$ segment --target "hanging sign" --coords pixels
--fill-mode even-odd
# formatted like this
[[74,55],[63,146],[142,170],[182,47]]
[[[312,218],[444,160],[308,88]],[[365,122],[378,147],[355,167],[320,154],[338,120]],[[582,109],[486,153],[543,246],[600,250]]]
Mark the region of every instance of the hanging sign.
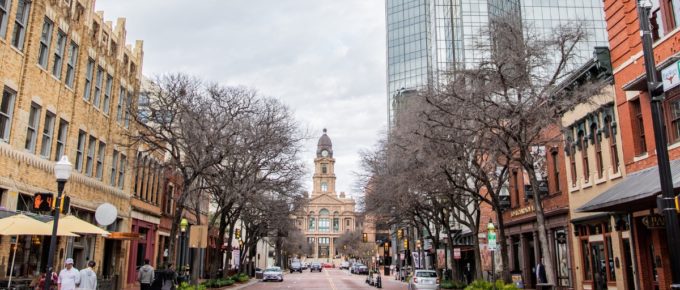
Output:
[[496,239],[496,233],[494,232],[489,232],[488,235],[488,247],[490,251],[496,250],[497,246]]
[[454,250],[453,255],[455,260],[460,260],[461,258],[461,249],[459,248],[454,248]]
[[680,83],[680,62],[676,62],[668,67],[661,71],[664,92],[669,90],[679,85]]

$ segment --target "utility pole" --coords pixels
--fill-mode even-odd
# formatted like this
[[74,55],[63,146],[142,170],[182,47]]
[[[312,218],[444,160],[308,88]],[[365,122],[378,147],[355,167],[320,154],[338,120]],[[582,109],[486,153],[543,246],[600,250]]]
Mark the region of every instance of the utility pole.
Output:
[[649,17],[652,6],[651,0],[638,0],[638,8],[641,34],[642,38],[644,62],[645,66],[648,90],[651,100],[651,106],[658,167],[660,182],[662,193],[657,200],[657,204],[665,219],[668,249],[670,255],[671,269],[671,289],[680,289],[680,247],[676,246],[680,244],[680,223],[675,208],[674,202],[675,196],[673,190],[673,183],[669,158],[666,135],[664,131],[664,118],[662,104],[663,106],[664,95],[662,83],[659,80],[654,58],[653,49],[653,43]]

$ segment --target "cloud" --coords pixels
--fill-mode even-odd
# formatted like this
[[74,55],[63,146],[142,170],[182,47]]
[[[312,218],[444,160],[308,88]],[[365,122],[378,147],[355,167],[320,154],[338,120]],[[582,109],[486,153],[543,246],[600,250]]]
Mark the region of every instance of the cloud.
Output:
[[[311,170],[317,141],[322,128],[327,128],[333,142],[336,161],[337,191],[353,192],[356,177],[352,173],[360,170],[358,151],[372,147],[386,126],[385,36],[384,1],[370,0],[285,0],[229,0],[198,0],[189,2],[176,0],[98,0],[96,10],[104,10],[107,21],[120,17],[126,17],[128,44],[137,39],[144,40],[145,55],[143,72],[147,75],[181,71],[230,85],[243,85],[258,89],[262,94],[279,98],[296,112],[296,117],[304,127],[309,128],[312,138],[306,142],[303,160]],[[311,191],[311,171],[306,179],[307,188]]]

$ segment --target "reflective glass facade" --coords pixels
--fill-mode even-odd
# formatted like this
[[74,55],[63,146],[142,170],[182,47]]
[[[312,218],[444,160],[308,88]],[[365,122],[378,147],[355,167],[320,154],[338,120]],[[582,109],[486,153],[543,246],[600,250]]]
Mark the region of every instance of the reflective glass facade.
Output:
[[548,33],[557,26],[572,21],[583,21],[589,30],[592,39],[579,46],[579,54],[585,58],[591,58],[594,46],[607,46],[606,31],[601,0],[521,0],[481,0],[386,0],[387,54],[387,62],[388,122],[392,125],[395,109],[403,98],[430,84],[435,86],[445,80],[445,72],[459,67],[473,64],[482,57],[475,46],[479,39],[480,31],[487,26],[489,17],[510,13],[520,13],[525,23],[540,33]]

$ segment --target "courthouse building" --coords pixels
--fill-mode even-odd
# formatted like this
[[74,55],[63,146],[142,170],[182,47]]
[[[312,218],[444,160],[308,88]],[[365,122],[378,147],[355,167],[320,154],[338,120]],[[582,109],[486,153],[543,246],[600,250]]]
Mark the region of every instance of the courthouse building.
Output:
[[[49,1],[45,0],[0,1],[0,88],[2,92],[0,103],[0,204],[9,215],[14,211],[32,212],[32,198],[35,193],[58,191],[53,169],[56,161],[67,155],[73,166],[73,172],[65,187],[65,195],[70,197],[70,213],[96,225],[93,214],[98,206],[105,202],[116,206],[118,219],[106,229],[114,234],[106,238],[93,235],[82,235],[76,238],[59,238],[59,246],[55,254],[55,265],[60,269],[65,257],[73,257],[76,268],[85,268],[88,260],[98,261],[97,273],[101,280],[101,289],[120,289],[129,263],[128,255],[131,207],[133,149],[120,145],[127,143],[126,137],[134,129],[131,123],[129,105],[135,104],[140,81],[143,55],[142,42],[138,41],[132,46],[126,44],[125,19],[119,19],[114,24],[104,20],[102,13],[94,13],[94,0]],[[32,236],[0,236],[0,279],[8,277],[12,254],[17,254],[13,276],[29,279],[46,268],[50,237]]]
[[334,172],[335,160],[333,156],[333,148],[331,140],[324,129],[323,133],[318,142],[314,163],[313,190],[309,196],[309,200],[304,212],[296,215],[297,226],[302,230],[313,250],[311,255],[308,259],[325,262],[329,262],[340,258],[338,250],[335,246],[337,238],[347,231],[354,231],[357,227],[357,217],[355,211],[355,201],[347,197],[344,192],[337,194],[335,189],[336,183],[336,177]]

